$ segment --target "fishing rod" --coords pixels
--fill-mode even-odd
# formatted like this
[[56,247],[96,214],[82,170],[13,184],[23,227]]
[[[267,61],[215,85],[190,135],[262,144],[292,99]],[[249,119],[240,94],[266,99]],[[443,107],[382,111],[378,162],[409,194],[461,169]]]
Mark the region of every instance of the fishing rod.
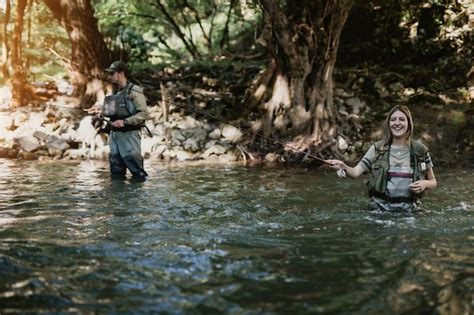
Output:
[[[261,138],[272,142],[280,145],[285,148],[301,153],[314,159],[322,163],[330,166],[334,166],[334,164],[311,153],[307,152],[303,150],[289,145],[279,140],[272,137],[267,136],[259,132],[252,131],[241,127],[231,123],[223,120],[208,113],[197,109],[189,104],[190,105],[182,105],[172,102],[165,100],[165,104],[169,105],[173,105],[179,108],[187,109],[194,113],[199,114],[212,119],[216,121],[230,126],[250,135],[255,135]],[[114,85],[118,84],[110,80],[95,76],[89,76],[92,78],[97,79]],[[346,172],[342,169],[337,169],[337,175],[342,178],[346,176]],[[146,94],[142,91],[133,90],[144,95]]]
[[[259,132],[248,130],[227,121],[225,121],[206,112],[198,110],[190,105],[182,105],[172,102],[164,100],[165,104],[169,105],[173,105],[180,108],[188,109],[194,113],[199,114],[212,119],[216,121],[233,127],[241,131],[250,135],[254,135],[266,140],[270,141],[283,147],[291,150],[297,152],[301,153],[314,159],[326,165],[333,166],[333,164],[324,159],[317,156],[316,155],[298,148],[289,145],[279,140],[272,137],[267,136]],[[103,77],[86,75],[89,79],[97,79],[101,81],[115,85],[117,85],[117,83]],[[341,177],[345,176],[344,170],[340,169],[337,174]],[[63,108],[74,109],[65,106],[57,105],[52,105],[55,107],[59,107]],[[134,90],[135,92],[145,94],[143,91]],[[85,110],[89,113],[93,113],[87,110]],[[136,79],[133,80],[137,81]]]
[[[212,115],[206,112],[199,110],[194,107],[191,107],[191,105],[182,105],[172,102],[165,100],[164,102],[168,105],[173,105],[180,108],[188,109],[194,113],[199,114],[212,119],[219,122],[230,126],[250,135],[254,135],[258,136],[263,139],[271,141],[282,146],[310,157],[325,164],[332,166],[333,164],[315,155],[298,148],[289,145],[279,140],[265,135],[259,132],[252,131],[248,130]],[[116,83],[104,78],[93,76],[92,78],[116,85]],[[133,90],[136,92],[145,95],[145,93],[141,91]]]
[[[235,128],[241,131],[250,135],[255,135],[261,138],[266,140],[271,141],[284,147],[303,154],[323,163],[330,166],[333,166],[333,163],[330,162],[315,155],[298,148],[289,145],[279,140],[265,135],[259,132],[249,130],[250,128],[246,129],[214,116],[206,112],[195,109],[190,107],[190,105],[186,106],[187,105],[182,105],[171,102],[165,100],[164,102],[168,104],[173,105],[179,108],[183,108],[191,110],[193,112],[215,120],[223,124],[225,124]],[[346,172],[342,169],[337,170],[337,175],[342,178],[342,177],[346,177]]]

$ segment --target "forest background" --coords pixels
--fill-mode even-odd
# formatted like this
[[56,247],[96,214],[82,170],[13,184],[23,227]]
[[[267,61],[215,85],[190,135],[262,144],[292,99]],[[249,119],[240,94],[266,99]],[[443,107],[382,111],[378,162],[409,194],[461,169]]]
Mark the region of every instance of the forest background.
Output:
[[[0,156],[14,158],[71,157],[64,153],[82,140],[69,138],[66,145],[46,146],[49,139],[67,124],[77,132],[86,113],[82,110],[101,104],[110,87],[102,70],[114,60],[125,60],[131,68],[134,80],[143,86],[154,115],[153,134],[163,136],[163,144],[154,143],[151,157],[160,158],[198,159],[197,151],[210,149],[209,143],[182,141],[179,145],[193,154],[164,154],[172,150],[169,143],[183,135],[183,124],[170,122],[188,117],[221,125],[225,122],[246,132],[226,144],[238,149],[241,158],[258,161],[308,162],[308,154],[356,161],[372,142],[380,136],[377,130],[389,109],[396,104],[408,105],[414,113],[415,135],[429,145],[436,165],[474,167],[473,133],[474,66],[472,60],[474,9],[472,1],[432,0],[427,1],[405,0],[366,1],[358,0],[285,0],[142,0],[74,1],[52,0],[1,0],[0,7],[2,55],[1,64],[1,110],[11,116],[3,115]],[[18,133],[34,112],[46,114],[45,119],[57,122],[50,134],[34,133],[39,145],[25,144],[24,135]],[[216,150],[217,137],[209,135]]]

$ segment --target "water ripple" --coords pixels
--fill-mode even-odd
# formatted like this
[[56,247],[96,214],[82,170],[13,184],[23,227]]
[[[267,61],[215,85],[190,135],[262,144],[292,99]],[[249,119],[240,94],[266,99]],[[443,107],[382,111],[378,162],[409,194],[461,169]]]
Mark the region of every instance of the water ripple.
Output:
[[159,164],[146,165],[152,177],[147,182],[111,181],[108,176],[107,165],[101,162],[22,162],[6,161],[0,165],[0,313],[105,313],[234,314],[317,314],[443,313],[453,309],[460,314],[472,312],[472,293],[474,270],[472,191],[474,179],[468,171],[456,170],[438,174],[440,187],[425,198],[425,212],[416,214],[366,212],[366,194],[363,182],[337,179],[332,172],[284,168],[209,166],[170,166]]

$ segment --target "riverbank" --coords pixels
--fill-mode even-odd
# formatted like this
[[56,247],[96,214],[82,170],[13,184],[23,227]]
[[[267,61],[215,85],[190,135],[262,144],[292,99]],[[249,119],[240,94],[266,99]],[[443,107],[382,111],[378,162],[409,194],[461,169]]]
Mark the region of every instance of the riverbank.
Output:
[[[135,79],[145,88],[151,117],[147,124],[152,136],[143,130],[142,150],[146,159],[169,161],[204,161],[213,163],[246,162],[262,162],[273,163],[291,160],[290,156],[295,153],[277,143],[271,143],[264,147],[251,146],[256,136],[250,131],[252,121],[258,120],[260,113],[258,108],[249,108],[246,104],[247,94],[252,80],[259,71],[259,66],[250,64],[242,65],[216,64],[212,68],[197,65],[175,69],[165,67],[138,71]],[[334,100],[340,115],[352,128],[337,138],[337,145],[347,161],[356,162],[371,143],[379,137],[377,130],[388,110],[396,104],[406,104],[412,109],[415,122],[415,138],[421,138],[430,147],[435,164],[453,167],[474,167],[473,146],[473,134],[474,119],[472,104],[474,90],[443,82],[438,78],[435,82],[427,81],[421,86],[412,73],[421,72],[421,67],[407,66],[400,67],[374,66],[338,69],[335,74]],[[4,104],[0,116],[0,157],[13,159],[34,160],[60,159],[65,160],[90,159],[108,159],[107,133],[99,133],[98,120],[78,107],[79,101],[67,95],[69,89],[59,88],[60,82],[52,82],[41,86],[50,97],[29,107],[20,108],[12,112],[8,110],[8,103]]]

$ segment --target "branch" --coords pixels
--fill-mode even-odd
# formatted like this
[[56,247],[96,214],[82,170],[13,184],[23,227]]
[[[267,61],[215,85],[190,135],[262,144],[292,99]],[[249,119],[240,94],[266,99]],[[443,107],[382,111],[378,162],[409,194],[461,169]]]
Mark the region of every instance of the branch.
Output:
[[205,31],[200,18],[199,15],[199,14],[195,8],[191,6],[187,0],[183,0],[185,7],[189,8],[197,24],[198,24],[205,39],[209,50],[211,53],[212,49],[212,40]]
[[220,42],[220,48],[223,49],[224,45],[228,43],[229,39],[229,27],[231,15],[231,13],[234,7],[235,3],[236,0],[231,0],[228,11],[226,21],[222,35]]
[[190,54],[194,57],[200,57],[200,55],[196,48],[194,46],[192,42],[190,44],[186,38],[185,34],[183,34],[179,26],[163,5],[160,0],[156,0],[156,3],[151,5],[154,5],[158,7],[158,8],[163,14],[169,23],[170,23],[174,30],[176,34],[181,40]]

